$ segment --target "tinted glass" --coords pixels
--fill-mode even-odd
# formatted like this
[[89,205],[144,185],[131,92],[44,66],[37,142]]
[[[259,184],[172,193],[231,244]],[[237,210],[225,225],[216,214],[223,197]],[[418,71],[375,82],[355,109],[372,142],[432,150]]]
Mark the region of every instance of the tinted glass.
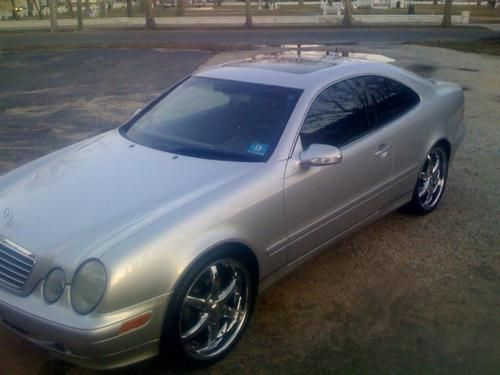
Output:
[[132,140],[145,145],[174,153],[203,158],[237,161],[266,161],[272,153],[294,108],[302,90],[248,83],[193,77],[184,82],[169,93],[132,124],[122,129],[122,134]]
[[364,91],[362,82],[358,79],[350,79],[333,85],[322,92],[313,103],[308,113],[300,133],[303,148],[306,149],[312,144],[326,144],[338,147],[341,147],[364,135],[372,129],[373,123],[369,118],[367,110],[368,106],[367,98]]
[[419,103],[420,99],[418,95],[413,90],[402,84],[387,78],[378,76],[365,76],[363,79],[366,85],[367,90],[375,107],[379,123],[381,125],[385,124],[402,115]]

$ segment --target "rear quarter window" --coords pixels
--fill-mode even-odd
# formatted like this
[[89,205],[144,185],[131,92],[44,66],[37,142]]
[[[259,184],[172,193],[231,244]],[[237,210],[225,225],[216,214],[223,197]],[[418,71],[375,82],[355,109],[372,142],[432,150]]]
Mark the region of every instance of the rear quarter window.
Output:
[[366,88],[371,99],[376,113],[379,125],[383,125],[390,122],[406,113],[416,106],[420,102],[420,98],[418,94],[410,88],[403,84],[388,78],[379,76],[363,76]]

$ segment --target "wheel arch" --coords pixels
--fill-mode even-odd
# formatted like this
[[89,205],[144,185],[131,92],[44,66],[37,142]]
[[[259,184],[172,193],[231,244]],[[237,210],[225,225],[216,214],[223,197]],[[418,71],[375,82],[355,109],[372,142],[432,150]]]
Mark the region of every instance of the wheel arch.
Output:
[[202,252],[188,264],[184,268],[178,277],[172,289],[175,293],[177,286],[186,276],[197,264],[204,261],[208,257],[214,257],[220,254],[236,254],[245,264],[249,269],[250,274],[256,290],[257,290],[260,277],[260,267],[258,259],[251,247],[242,241],[232,239],[222,241],[212,245]]
[[451,144],[447,139],[443,138],[442,138],[436,142],[435,143],[432,147],[437,146],[442,146],[445,152],[449,162],[450,159],[452,150],[451,148]]

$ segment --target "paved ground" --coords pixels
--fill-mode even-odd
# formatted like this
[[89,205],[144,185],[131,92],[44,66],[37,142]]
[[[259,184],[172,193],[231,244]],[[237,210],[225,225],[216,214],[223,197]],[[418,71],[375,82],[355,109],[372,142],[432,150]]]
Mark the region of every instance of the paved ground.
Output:
[[206,46],[266,44],[271,45],[280,45],[286,43],[348,43],[352,44],[375,43],[398,43],[432,39],[471,40],[500,34],[481,27],[459,27],[448,29],[437,27],[386,27],[349,29],[299,28],[292,29],[218,30],[170,30],[152,31],[136,30],[97,32],[62,32],[58,33],[36,32],[17,33],[9,32],[0,32],[0,50],[7,48],[17,48],[36,47],[40,49],[44,47],[79,46],[91,47],[96,46],[141,46],[168,47],[174,45],[191,45],[198,48]]
[[193,51],[181,51],[175,52],[164,50],[102,49],[98,50],[75,50],[64,52],[32,52],[0,54],[0,73],[1,77],[0,96],[0,172],[62,146],[104,131],[118,125],[171,84],[189,74],[210,57],[209,52]]
[[[423,47],[378,45],[356,47],[363,50],[372,50],[396,58],[398,64],[430,77],[458,82],[465,88],[468,135],[450,171],[449,184],[440,208],[430,216],[420,218],[394,213],[340,243],[294,272],[261,295],[257,303],[254,320],[236,350],[223,361],[209,370],[213,373],[302,373],[307,372],[364,373],[470,373],[495,374],[500,367],[500,266],[498,220],[500,209],[498,190],[500,184],[498,119],[500,115],[500,58]],[[0,53],[0,174],[51,150],[117,125],[169,83],[188,73],[211,57],[208,53],[192,51],[100,50],[72,51]],[[43,352],[0,328],[0,374],[51,374],[94,375],[98,372],[66,365],[52,360]],[[153,360],[112,374],[161,374],[165,372]],[[217,61],[234,56],[216,56]]]

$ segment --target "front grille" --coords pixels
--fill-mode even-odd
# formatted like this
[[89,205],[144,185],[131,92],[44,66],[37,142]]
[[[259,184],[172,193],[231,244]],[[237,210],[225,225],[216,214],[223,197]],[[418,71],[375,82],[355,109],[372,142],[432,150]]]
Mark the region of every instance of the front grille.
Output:
[[25,252],[18,249],[13,244],[0,241],[0,282],[18,291],[22,290],[27,280],[30,275],[36,261]]

